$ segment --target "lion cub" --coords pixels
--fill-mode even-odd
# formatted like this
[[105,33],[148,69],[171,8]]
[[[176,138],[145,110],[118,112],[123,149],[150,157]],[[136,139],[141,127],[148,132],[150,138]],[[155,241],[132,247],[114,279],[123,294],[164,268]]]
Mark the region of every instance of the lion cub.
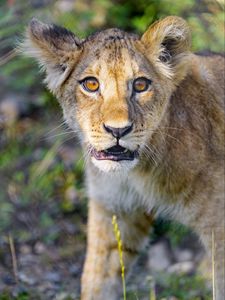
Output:
[[215,299],[224,300],[225,288],[224,275],[225,229],[224,184],[224,58],[218,55],[208,56],[199,56],[190,52],[190,32],[185,20],[175,16],[166,18],[153,24],[141,37],[116,29],[104,30],[81,40],[68,30],[57,26],[44,24],[34,19],[28,27],[24,48],[29,55],[37,59],[46,72],[45,82],[58,99],[62,107],[65,119],[71,128],[79,133],[87,161],[86,176],[89,199],[88,243],[86,260],[82,277],[81,300],[118,300],[121,287],[119,258],[111,221],[113,213],[117,215],[122,236],[124,259],[127,269],[146,240],[153,218],[160,213],[166,212],[169,217],[193,228],[199,235],[209,255],[209,260],[213,259],[215,274]]

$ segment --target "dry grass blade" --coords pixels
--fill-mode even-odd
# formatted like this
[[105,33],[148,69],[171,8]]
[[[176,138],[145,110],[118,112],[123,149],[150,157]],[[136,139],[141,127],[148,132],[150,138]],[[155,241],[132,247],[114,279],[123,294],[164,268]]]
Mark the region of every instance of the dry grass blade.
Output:
[[31,179],[31,181],[33,181],[40,176],[42,176],[46,171],[53,161],[56,155],[58,149],[61,143],[62,142],[58,140],[50,149],[46,154],[42,161],[40,162]]
[[214,235],[214,231],[212,228],[212,277],[213,293],[213,300],[216,300],[216,296],[214,295],[216,295],[215,284],[215,242]]
[[16,255],[14,241],[10,233],[8,237],[10,249],[12,259],[13,271],[14,277],[17,284],[18,284],[18,267]]

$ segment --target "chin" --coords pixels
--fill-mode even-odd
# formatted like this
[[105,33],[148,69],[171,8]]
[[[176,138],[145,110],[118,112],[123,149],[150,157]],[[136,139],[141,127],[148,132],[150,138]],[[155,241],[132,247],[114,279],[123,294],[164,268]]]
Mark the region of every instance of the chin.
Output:
[[100,170],[105,173],[127,173],[137,165],[138,161],[138,159],[136,158],[131,161],[129,160],[122,160],[118,161],[108,160],[99,160],[94,157],[92,157],[92,163]]

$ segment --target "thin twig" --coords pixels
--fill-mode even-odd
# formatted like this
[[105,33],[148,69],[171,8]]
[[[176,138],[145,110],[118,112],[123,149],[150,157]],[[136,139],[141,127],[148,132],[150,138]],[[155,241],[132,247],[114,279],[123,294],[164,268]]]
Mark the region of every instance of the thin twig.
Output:
[[12,259],[13,271],[14,277],[17,284],[18,284],[18,267],[16,255],[14,241],[10,233],[9,236],[8,235],[10,250]]
[[215,251],[214,236],[214,231],[212,228],[212,276],[213,292],[213,300],[216,300],[215,285]]

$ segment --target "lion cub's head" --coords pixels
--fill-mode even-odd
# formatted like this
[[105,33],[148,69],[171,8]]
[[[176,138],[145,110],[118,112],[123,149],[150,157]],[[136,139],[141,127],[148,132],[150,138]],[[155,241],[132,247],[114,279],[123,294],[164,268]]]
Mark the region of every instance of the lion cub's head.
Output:
[[71,128],[79,132],[86,152],[90,155],[93,163],[103,171],[112,171],[133,168],[148,148],[149,140],[162,119],[166,110],[171,94],[175,88],[184,77],[187,71],[189,54],[188,50],[190,38],[188,27],[183,19],[176,17],[168,17],[163,20],[155,23],[147,30],[141,38],[118,29],[108,29],[92,35],[84,40],[78,39],[73,33],[55,25],[47,25],[35,20],[31,21],[24,44],[24,48],[27,53],[38,60],[46,72],[46,82],[50,90],[57,96],[63,109],[65,119]]

